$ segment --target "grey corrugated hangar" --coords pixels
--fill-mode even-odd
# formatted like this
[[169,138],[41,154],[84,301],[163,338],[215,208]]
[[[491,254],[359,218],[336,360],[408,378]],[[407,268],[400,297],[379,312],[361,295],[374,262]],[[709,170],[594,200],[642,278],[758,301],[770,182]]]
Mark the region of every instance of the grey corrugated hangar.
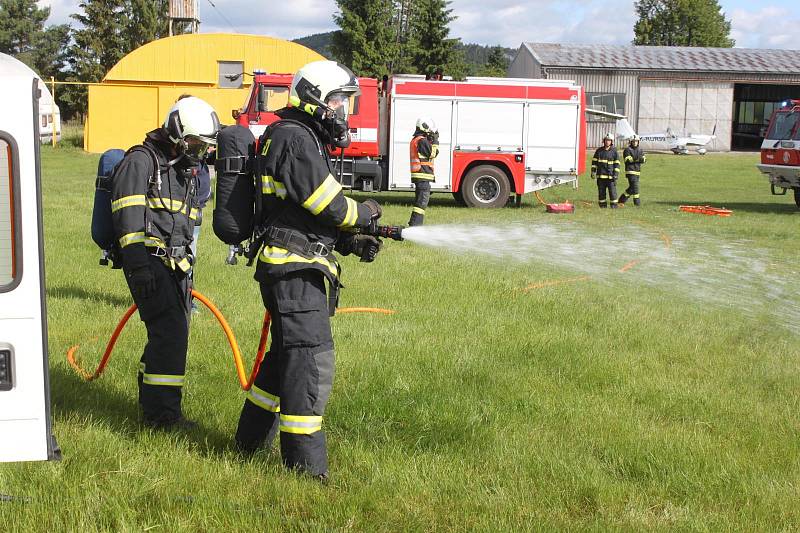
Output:
[[[611,45],[523,43],[511,64],[508,73],[510,77],[573,80],[586,88],[587,107],[625,115],[638,134],[661,133],[669,130],[679,135],[716,133],[716,137],[707,148],[715,151],[758,150],[764,130],[774,108],[787,98],[800,98],[800,51],[789,50]],[[599,145],[604,134],[614,129],[613,120],[587,114],[589,146]],[[644,144],[644,148],[660,148]]]

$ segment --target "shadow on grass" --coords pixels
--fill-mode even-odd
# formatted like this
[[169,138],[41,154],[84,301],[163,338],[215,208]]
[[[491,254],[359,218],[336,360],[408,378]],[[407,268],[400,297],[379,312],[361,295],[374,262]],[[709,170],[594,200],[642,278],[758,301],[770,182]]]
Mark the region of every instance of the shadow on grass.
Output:
[[[96,420],[109,427],[122,438],[135,439],[138,433],[152,431],[141,424],[139,408],[136,401],[136,379],[134,374],[130,378],[130,388],[122,392],[103,382],[102,378],[92,382],[85,381],[68,368],[58,365],[51,368],[50,376],[51,398],[54,416],[58,418],[68,418],[73,417],[79,420]],[[232,436],[198,423],[197,429],[178,434],[189,442],[193,443],[201,454],[208,456],[218,456],[234,450]]]
[[726,202],[722,201],[710,202],[703,202],[696,200],[688,200],[684,201],[654,201],[649,203],[666,206],[673,207],[677,209],[682,205],[704,205],[707,203],[716,207],[723,207],[731,210],[735,212],[759,213],[768,214],[782,214],[791,215],[800,213],[799,209],[793,202],[784,204],[772,203],[738,202]]
[[133,303],[130,297],[123,297],[107,293],[100,290],[88,290],[82,287],[67,285],[59,286],[47,286],[47,295],[52,298],[67,298],[92,301],[100,301],[115,306],[126,308]]

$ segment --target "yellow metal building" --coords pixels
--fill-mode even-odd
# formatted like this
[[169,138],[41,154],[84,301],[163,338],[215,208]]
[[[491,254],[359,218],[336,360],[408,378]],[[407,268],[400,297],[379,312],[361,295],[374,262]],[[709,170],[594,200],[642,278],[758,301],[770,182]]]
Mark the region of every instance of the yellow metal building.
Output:
[[233,124],[232,110],[241,108],[251,88],[252,77],[246,74],[258,69],[273,73],[292,73],[306,63],[325,58],[300,44],[269,37],[237,34],[186,34],[153,41],[133,51],[118,62],[109,72],[101,84],[89,87],[89,103],[88,116],[85,126],[84,149],[97,154],[111,148],[125,149],[142,141],[146,133],[161,124],[166,113],[181,94],[190,94],[204,99],[215,108],[222,123]]

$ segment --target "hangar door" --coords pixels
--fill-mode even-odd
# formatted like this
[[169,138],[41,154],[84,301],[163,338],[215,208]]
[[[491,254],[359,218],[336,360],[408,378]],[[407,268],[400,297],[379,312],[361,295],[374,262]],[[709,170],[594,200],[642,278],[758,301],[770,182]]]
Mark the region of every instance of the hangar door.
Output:
[[[733,83],[711,81],[705,82],[695,82],[664,80],[641,80],[640,85],[639,116],[637,133],[641,135],[664,132],[669,128],[676,134],[711,134],[716,126],[716,139],[709,144],[708,149],[716,151],[728,151],[731,147],[731,135],[733,104]],[[652,145],[643,142],[644,149],[663,149],[663,146]]]

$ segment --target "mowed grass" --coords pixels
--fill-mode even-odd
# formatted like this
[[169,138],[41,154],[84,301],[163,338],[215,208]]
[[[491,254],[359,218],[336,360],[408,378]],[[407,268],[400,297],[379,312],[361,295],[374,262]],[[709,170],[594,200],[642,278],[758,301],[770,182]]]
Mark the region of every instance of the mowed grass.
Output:
[[[342,306],[384,307],[397,311],[393,316],[342,314],[333,318],[338,373],[326,417],[332,481],[327,487],[283,470],[275,450],[244,460],[231,447],[244,394],[239,388],[226,339],[207,310],[193,317],[184,408],[202,427],[192,435],[172,435],[144,430],[137,422],[135,375],[145,329],[134,319],[121,338],[107,371],[97,382],[84,383],[65,362],[65,351],[76,343],[81,364],[93,369],[115,324],[131,301],[120,272],[97,266],[98,253],[89,234],[96,156],[71,149],[43,149],[43,160],[51,382],[55,433],[65,453],[61,463],[0,465],[0,493],[16,496],[14,503],[0,503],[1,530],[38,531],[148,530],[169,531],[492,531],[566,529],[798,530],[800,521],[800,340],[767,317],[750,317],[736,307],[711,307],[672,288],[605,282],[600,278],[520,291],[529,285],[575,277],[575,272],[449,253],[408,243],[389,242],[373,265],[345,257]],[[774,197],[755,167],[756,155],[713,155],[704,156],[652,155],[642,177],[643,208],[601,211],[594,204],[596,189],[587,178],[578,192],[565,187],[544,192],[547,200],[574,199],[579,209],[570,219],[599,240],[629,225],[646,226],[668,235],[705,235],[718,241],[747,242],[768,254],[777,269],[796,272],[800,216],[790,197]],[[211,232],[209,207],[201,238],[195,286],[223,310],[250,362],[256,349],[263,311],[252,267],[223,265],[226,249]],[[457,207],[449,195],[435,195],[425,223],[538,224],[555,220],[529,196],[520,208],[484,211]],[[407,222],[411,194],[381,194],[387,223]],[[678,213],[679,203],[724,205],[736,211],[730,219]],[[634,252],[618,250],[620,266],[636,258]]]

